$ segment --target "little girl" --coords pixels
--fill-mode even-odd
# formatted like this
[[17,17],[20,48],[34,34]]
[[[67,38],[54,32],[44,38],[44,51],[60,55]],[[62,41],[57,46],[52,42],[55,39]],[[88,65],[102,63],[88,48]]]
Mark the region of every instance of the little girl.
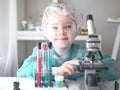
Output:
[[[52,61],[52,65],[54,72],[54,74],[61,75],[65,76],[67,79],[76,79],[79,77],[80,77],[84,76],[84,72],[81,72],[74,69],[74,65],[80,65],[79,61],[84,59],[86,50],[85,46],[84,46],[80,44],[75,44],[74,41],[77,36],[78,36],[81,29],[80,27],[80,23],[73,9],[64,4],[57,4],[53,3],[53,4],[48,5],[43,14],[42,23],[42,25],[41,26],[44,33],[49,41],[52,42],[52,56],[50,56],[54,59]],[[36,61],[37,49],[36,46],[33,50],[33,53],[26,59],[25,60],[23,64],[19,69],[17,72],[17,76],[20,77],[28,77],[33,79],[35,78],[34,74],[36,70]],[[103,70],[99,72],[97,72],[97,76],[101,78],[103,80],[114,80],[119,78],[119,74],[117,73],[116,64],[115,60],[112,59],[102,52],[103,58],[105,59],[101,60],[108,66],[108,70]]]

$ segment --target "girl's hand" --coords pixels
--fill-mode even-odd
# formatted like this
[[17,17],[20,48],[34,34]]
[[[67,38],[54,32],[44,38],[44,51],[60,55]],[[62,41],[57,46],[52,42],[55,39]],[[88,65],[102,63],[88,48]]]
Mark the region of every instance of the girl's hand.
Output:
[[59,67],[58,68],[57,74],[60,75],[61,75],[65,76],[70,75],[74,73],[77,73],[79,71],[73,67],[75,66],[73,65],[80,65],[80,61],[78,60],[70,60],[72,61],[67,61],[64,63]]

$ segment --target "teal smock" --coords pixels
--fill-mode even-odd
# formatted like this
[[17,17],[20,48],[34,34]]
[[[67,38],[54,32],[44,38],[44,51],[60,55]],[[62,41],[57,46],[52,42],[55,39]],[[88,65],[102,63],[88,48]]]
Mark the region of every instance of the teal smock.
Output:
[[[85,46],[84,46],[80,44],[74,44],[76,43],[72,44],[71,48],[65,58],[58,57],[60,56],[56,53],[55,52],[53,48],[52,49],[52,55],[51,53],[52,57],[51,55],[52,59],[52,67],[57,67],[61,66],[64,62],[75,59],[79,60],[83,60],[85,57],[86,50]],[[36,62],[37,58],[37,48],[36,46],[33,50],[32,54],[26,59],[24,61],[23,65],[18,69],[17,74],[18,77],[26,77],[30,78],[35,79],[35,75],[37,64]],[[103,61],[102,59],[103,63],[104,63],[108,66],[108,70],[103,70],[99,72],[96,73],[97,76],[101,78],[101,80],[105,81],[108,80],[106,81],[111,80],[115,80],[119,79],[119,75],[117,69],[116,60],[111,59],[110,57],[103,52],[101,52],[103,56]],[[79,77],[80,77],[84,76],[84,72],[78,72],[80,73],[75,73],[71,75],[70,75],[66,78],[74,80],[78,78]]]

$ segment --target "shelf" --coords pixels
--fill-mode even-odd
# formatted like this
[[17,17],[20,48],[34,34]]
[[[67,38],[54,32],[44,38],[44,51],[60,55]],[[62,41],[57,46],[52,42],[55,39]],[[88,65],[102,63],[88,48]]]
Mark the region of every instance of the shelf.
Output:
[[17,40],[46,40],[45,37],[43,37],[41,32],[39,31],[17,31]]
[[114,23],[120,23],[120,18],[115,18],[117,19],[112,18],[108,18],[107,21],[107,22]]
[[[17,40],[42,40],[40,41],[45,40],[46,40],[45,36],[44,38],[41,32],[39,31],[17,31]],[[84,36],[81,35],[77,36],[75,40],[83,40],[84,41],[85,39],[86,41],[88,36]]]

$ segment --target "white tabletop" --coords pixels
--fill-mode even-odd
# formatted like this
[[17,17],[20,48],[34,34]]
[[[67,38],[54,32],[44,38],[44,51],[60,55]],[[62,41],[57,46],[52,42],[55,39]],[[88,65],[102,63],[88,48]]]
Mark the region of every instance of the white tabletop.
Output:
[[20,83],[19,88],[20,86],[20,90],[69,90],[65,87],[58,87],[60,88],[54,87],[50,87],[50,89],[46,88],[39,88],[35,87],[35,83],[34,80],[28,78],[24,78],[12,77],[0,77],[0,90],[13,90],[13,82],[19,82]]
[[[85,90],[84,87],[83,78],[81,78],[76,81],[66,80],[67,84],[69,88],[69,89],[65,87],[58,87],[60,88],[54,87],[50,87],[49,89],[47,88],[37,88],[36,89],[34,80],[28,78],[24,78],[12,77],[0,77],[0,90],[13,90],[13,82],[18,81],[20,83],[19,88],[20,86],[20,90]],[[114,87],[114,85],[115,81],[108,81],[106,82],[102,82],[99,84],[101,89],[102,90],[115,90]],[[119,84],[120,82],[120,80],[116,80],[118,81]],[[120,90],[120,88],[118,89]]]
[[[77,81],[73,81],[69,80],[67,81],[69,89],[70,90],[85,90],[84,83],[84,79],[83,78],[79,78]],[[105,82],[99,82],[99,84],[98,84],[100,88],[100,90],[115,90],[114,87],[115,81],[107,81]],[[116,81],[119,83],[120,85],[120,79]],[[120,90],[120,86],[119,85],[119,90]]]

